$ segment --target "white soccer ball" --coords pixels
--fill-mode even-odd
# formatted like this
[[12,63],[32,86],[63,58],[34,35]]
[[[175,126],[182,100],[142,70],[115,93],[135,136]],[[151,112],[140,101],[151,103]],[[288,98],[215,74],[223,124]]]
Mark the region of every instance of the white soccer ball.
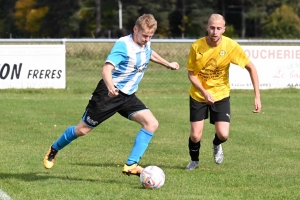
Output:
[[160,188],[164,185],[165,179],[165,175],[162,169],[156,166],[152,165],[153,166],[148,166],[145,168],[143,170],[140,175],[140,180],[143,187],[146,188],[156,189]]

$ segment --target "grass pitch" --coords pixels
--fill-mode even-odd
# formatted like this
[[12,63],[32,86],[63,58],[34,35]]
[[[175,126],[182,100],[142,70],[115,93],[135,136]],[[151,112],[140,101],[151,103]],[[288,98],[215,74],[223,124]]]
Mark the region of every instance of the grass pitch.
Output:
[[[166,175],[166,181],[164,186],[157,190],[142,189],[138,176],[126,176],[121,173],[122,167],[131,149],[136,134],[140,126],[117,115],[109,119],[86,136],[78,139],[58,153],[56,165],[50,170],[44,169],[42,161],[45,153],[52,142],[57,139],[68,126],[77,124],[82,115],[90,95],[90,91],[85,93],[67,90],[4,90],[0,91],[1,124],[0,155],[0,189],[4,191],[13,199],[27,200],[38,199],[181,199],[299,199],[300,180],[298,175],[300,171],[299,140],[300,127],[299,114],[300,91],[292,89],[262,91],[263,111],[259,114],[252,114],[253,104],[253,91],[231,91],[232,114],[231,133],[228,141],[223,145],[225,160],[221,165],[217,165],[213,162],[211,140],[214,133],[214,127],[206,122],[201,150],[201,162],[198,169],[191,171],[184,170],[189,160],[187,145],[189,132],[188,109],[188,94],[180,91],[175,92],[170,95],[159,93],[155,93],[155,89],[145,83],[141,88],[141,92],[137,94],[150,108],[160,122],[160,126],[140,163],[142,166],[156,165],[162,168]],[[145,87],[150,87],[147,94]]]
[[[151,110],[157,118],[160,125],[140,163],[142,166],[156,165],[162,168],[166,175],[165,185],[157,190],[143,189],[137,176],[126,176],[121,173],[122,167],[128,156],[140,126],[117,115],[110,118],[86,136],[79,138],[58,153],[55,166],[47,171],[43,166],[43,158],[50,145],[61,135],[68,126],[77,124],[81,118],[91,94],[100,78],[100,67],[107,54],[110,47],[99,43],[96,49],[90,44],[77,48],[67,46],[67,88],[63,90],[0,90],[1,129],[0,136],[0,200],[4,192],[15,200],[46,200],[50,199],[65,200],[100,200],[131,199],[183,200],[272,199],[280,199],[296,200],[300,199],[300,153],[299,141],[300,127],[299,113],[300,90],[292,89],[261,91],[262,104],[263,108],[261,114],[253,114],[253,91],[231,90],[231,132],[228,140],[223,146],[225,158],[221,165],[217,165],[213,162],[211,141],[214,134],[214,127],[206,121],[202,143],[199,169],[191,171],[184,170],[189,161],[188,149],[187,147],[190,128],[189,121],[188,94],[189,84],[184,66],[186,62],[188,47],[182,47],[183,51],[172,51],[164,45],[158,52],[170,61],[177,60],[182,68],[175,72],[154,64],[150,65],[141,84],[137,95]],[[173,52],[180,52],[185,55],[179,55]]]

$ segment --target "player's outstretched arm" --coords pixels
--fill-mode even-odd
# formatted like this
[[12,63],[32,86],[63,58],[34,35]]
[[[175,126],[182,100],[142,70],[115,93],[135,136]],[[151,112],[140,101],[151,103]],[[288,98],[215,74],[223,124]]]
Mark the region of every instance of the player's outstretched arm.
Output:
[[249,73],[249,74],[251,78],[252,83],[254,90],[255,95],[254,104],[255,110],[254,108],[253,113],[258,113],[260,112],[262,107],[261,103],[259,87],[259,83],[257,71],[253,63],[250,61],[245,67]]
[[171,63],[166,60],[159,55],[154,51],[153,50],[150,58],[152,62],[153,61],[154,62],[162,65],[169,69],[174,70],[178,70],[179,68],[179,64],[176,62],[171,62]]

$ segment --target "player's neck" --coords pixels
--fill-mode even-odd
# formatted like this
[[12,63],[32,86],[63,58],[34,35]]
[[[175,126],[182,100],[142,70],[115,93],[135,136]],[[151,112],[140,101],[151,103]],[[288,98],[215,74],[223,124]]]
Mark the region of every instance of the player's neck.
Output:
[[222,36],[216,41],[210,40],[212,39],[208,36],[206,36],[206,40],[207,44],[211,47],[216,47],[221,44],[222,40]]

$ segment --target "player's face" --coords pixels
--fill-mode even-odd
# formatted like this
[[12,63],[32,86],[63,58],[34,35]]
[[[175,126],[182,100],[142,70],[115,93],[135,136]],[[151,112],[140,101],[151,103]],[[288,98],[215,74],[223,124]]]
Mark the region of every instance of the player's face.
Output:
[[154,33],[154,31],[148,28],[142,29],[141,29],[136,26],[134,26],[134,33],[133,40],[139,45],[143,47],[148,42],[152,37]]
[[208,34],[208,40],[212,43],[217,45],[221,42],[220,37],[221,39],[222,35],[225,31],[225,23],[223,19],[211,19],[206,27]]

